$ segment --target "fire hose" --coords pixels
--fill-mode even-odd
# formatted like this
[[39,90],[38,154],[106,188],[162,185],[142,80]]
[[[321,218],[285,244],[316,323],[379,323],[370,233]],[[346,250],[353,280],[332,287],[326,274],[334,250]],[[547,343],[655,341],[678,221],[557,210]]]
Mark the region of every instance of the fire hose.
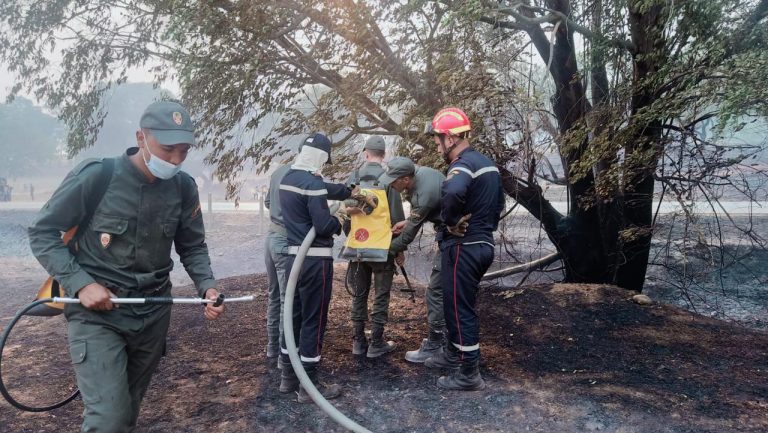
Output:
[[[53,297],[49,298],[38,299],[19,310],[6,327],[0,341],[0,393],[6,400],[10,404],[18,409],[29,412],[46,412],[64,406],[76,398],[79,394],[79,390],[76,389],[72,394],[65,399],[51,405],[38,407],[28,405],[21,403],[12,397],[8,391],[2,379],[2,369],[3,353],[8,338],[15,325],[29,311],[42,304],[54,302],[55,303],[74,304],[81,303],[78,298]],[[196,298],[152,297],[146,298],[113,298],[109,300],[115,304],[195,304],[199,305],[204,304],[212,304],[217,307],[223,303],[254,301],[254,295],[234,298],[226,298],[222,294],[215,300]]]
[[[311,381],[303,367],[298,352],[294,337],[293,322],[293,300],[297,283],[303,262],[312,243],[317,235],[313,226],[304,239],[295,258],[287,283],[286,288],[283,318],[283,325],[286,345],[291,364],[297,377],[307,393],[315,403],[335,421],[342,426],[352,431],[363,433],[372,433],[343,414],[324,398]],[[335,211],[332,206],[331,213]]]
[[[293,335],[293,301],[286,301],[284,307],[284,334],[292,338],[285,338],[288,355],[295,373],[302,386],[313,401],[336,422],[342,426],[352,431],[362,433],[373,433],[343,414],[324,398],[311,381],[303,367]],[[65,405],[78,396],[79,390],[60,402],[44,407],[32,407],[18,402],[7,391],[2,380],[2,362],[3,352],[8,336],[15,325],[28,311],[41,304],[50,302],[73,303],[80,303],[78,298],[45,298],[34,301],[20,310],[6,328],[0,341],[0,392],[9,403],[19,409],[31,412],[46,412]],[[196,298],[114,298],[110,300],[114,303],[153,304],[174,304],[179,303],[198,304],[214,303],[217,307],[222,302],[252,301],[255,297],[249,296],[238,298],[225,298],[221,294],[216,301]],[[287,282],[285,300],[293,299],[302,265],[310,247],[316,236],[314,226],[305,237],[298,251]],[[331,212],[335,211],[332,206]]]

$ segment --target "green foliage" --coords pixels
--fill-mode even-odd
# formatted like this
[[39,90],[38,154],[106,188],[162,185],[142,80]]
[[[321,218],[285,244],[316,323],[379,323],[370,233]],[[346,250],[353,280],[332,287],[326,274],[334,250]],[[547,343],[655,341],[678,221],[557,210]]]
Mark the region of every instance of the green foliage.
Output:
[[[484,52],[486,29],[475,22],[482,10],[480,2],[465,2],[456,10],[434,2],[333,2],[320,7],[312,1],[235,2],[231,1],[199,2],[166,1],[88,2],[63,1],[4,4],[0,9],[6,23],[22,23],[2,32],[0,56],[23,79],[21,89],[34,93],[58,112],[69,127],[68,154],[74,154],[92,145],[108,111],[102,103],[106,91],[125,80],[127,67],[146,68],[154,62],[161,62],[153,71],[158,79],[175,78],[181,83],[184,100],[199,119],[201,140],[210,150],[208,160],[218,166],[219,176],[232,179],[250,163],[259,171],[266,170],[273,157],[284,155],[308,132],[321,131],[334,136],[337,147],[347,150],[358,135],[378,132],[397,137],[400,150],[426,162],[433,160],[432,143],[420,134],[424,124],[442,105],[460,105],[472,114],[477,126],[475,135],[481,143],[485,141],[484,126],[494,124],[494,147],[507,119],[488,118],[489,109],[498,113],[515,102],[515,93],[488,71],[488,57]],[[63,73],[50,75],[49,57],[61,50]]]
[[[755,151],[751,147],[720,153],[719,135],[702,136],[702,124],[716,120],[723,129],[741,123],[746,115],[766,115],[767,31],[768,0],[584,0],[531,2],[439,1],[413,0],[384,1],[230,0],[198,1],[127,0],[122,2],[55,0],[44,2],[5,2],[0,4],[0,58],[21,78],[16,89],[33,93],[56,111],[69,127],[66,147],[71,155],[93,144],[106,115],[104,93],[126,80],[128,68],[150,69],[159,81],[175,78],[181,85],[183,98],[199,121],[201,142],[210,150],[207,160],[217,166],[219,177],[235,180],[242,169],[266,170],[274,158],[285,159],[307,132],[322,131],[334,138],[338,175],[348,168],[367,134],[382,134],[395,139],[398,152],[435,167],[441,164],[432,142],[422,135],[423,126],[440,107],[455,105],[466,109],[473,123],[473,142],[515,177],[508,192],[536,215],[545,209],[537,181],[543,174],[548,151],[558,151],[563,171],[546,178],[568,186],[572,213],[583,216],[600,209],[599,229],[605,251],[629,248],[650,236],[650,204],[654,178],[676,194],[698,190],[710,195],[708,188]],[[550,209],[542,216],[553,239],[562,239],[563,216]],[[621,236],[621,230],[633,228],[634,236]]]

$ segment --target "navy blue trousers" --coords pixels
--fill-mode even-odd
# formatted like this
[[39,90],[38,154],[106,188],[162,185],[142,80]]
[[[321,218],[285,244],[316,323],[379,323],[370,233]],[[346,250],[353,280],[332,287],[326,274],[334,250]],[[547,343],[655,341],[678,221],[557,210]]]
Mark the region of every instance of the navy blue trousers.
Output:
[[[297,343],[302,363],[316,363],[320,361],[331,295],[333,272],[333,259],[329,257],[306,257],[303,263],[293,300],[293,318],[294,338]],[[288,260],[287,269],[289,276],[296,256],[290,255]],[[287,354],[284,334],[282,332],[280,342],[282,353]],[[284,302],[290,302],[287,298]]]
[[462,362],[472,362],[479,359],[479,319],[475,309],[480,280],[493,262],[494,250],[490,244],[484,243],[462,245],[458,244],[447,247],[441,247],[441,264],[442,268],[441,279],[443,294],[443,307],[446,325],[448,332],[449,350],[458,351]]

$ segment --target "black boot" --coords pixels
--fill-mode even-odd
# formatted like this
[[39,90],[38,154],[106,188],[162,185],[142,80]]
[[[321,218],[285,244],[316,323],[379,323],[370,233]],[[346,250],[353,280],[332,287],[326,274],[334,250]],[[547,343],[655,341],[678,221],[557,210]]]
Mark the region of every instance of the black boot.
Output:
[[353,355],[362,355],[367,353],[368,347],[368,343],[366,338],[364,329],[365,323],[363,322],[354,322],[353,325],[354,329],[352,351]]
[[419,349],[406,352],[405,359],[410,362],[419,363],[424,363],[426,360],[435,355],[440,351],[443,343],[444,333],[430,330],[428,338],[423,340]]
[[467,362],[462,362],[461,367],[450,376],[443,376],[438,379],[438,387],[445,389],[452,390],[471,391],[485,389],[485,383],[480,374],[478,360]]
[[433,355],[424,362],[424,365],[429,368],[447,368],[454,369],[459,367],[460,365],[459,353],[450,342],[449,342]]
[[397,345],[392,341],[385,341],[383,335],[384,330],[383,325],[375,324],[372,327],[372,333],[371,344],[368,348],[367,353],[367,358],[375,358],[381,356],[394,350]]
[[287,354],[282,354],[281,352],[278,361],[281,371],[281,379],[279,389],[280,393],[288,393],[297,391],[299,388],[299,381],[294,371]]
[[[303,363],[304,368],[311,381],[315,387],[326,400],[334,399],[341,395],[341,385],[335,384],[325,385],[318,380],[318,363]],[[311,403],[313,401],[303,386],[300,386],[298,394],[298,403]]]

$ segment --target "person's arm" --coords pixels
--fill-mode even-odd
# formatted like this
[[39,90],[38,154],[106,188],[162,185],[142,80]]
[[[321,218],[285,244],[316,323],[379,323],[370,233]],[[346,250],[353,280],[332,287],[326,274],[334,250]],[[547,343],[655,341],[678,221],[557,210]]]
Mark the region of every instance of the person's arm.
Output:
[[412,206],[409,217],[405,220],[405,224],[399,236],[395,237],[390,244],[390,253],[393,255],[406,250],[408,246],[415,238],[426,219],[434,210],[440,206],[439,198],[435,190],[433,197],[425,196],[425,194],[415,195],[411,201]]
[[340,184],[323,182],[325,188],[327,192],[327,199],[330,200],[342,201],[350,197],[352,190],[351,188],[344,184]]
[[[96,184],[101,170],[101,163],[91,163],[78,167],[70,172],[40,211],[32,224],[28,229],[31,251],[47,272],[55,278],[65,290],[68,296],[75,296],[82,288],[96,283],[93,277],[81,268],[75,257],[67,246],[62,242],[62,233],[79,224],[87,213],[87,198],[97,190]],[[80,230],[86,230],[83,226]]]
[[340,233],[341,225],[338,219],[331,215],[327,202],[328,198],[328,192],[325,188],[329,185],[340,185],[348,190],[348,188],[342,184],[326,184],[319,178],[312,184],[311,191],[324,191],[325,193],[312,194],[308,196],[307,205],[309,213],[316,231],[316,235],[325,237]]
[[419,212],[417,209],[412,209],[409,217],[405,220],[405,224],[399,236],[392,239],[389,250],[392,255],[406,250],[408,246],[415,238],[425,219]]
[[213,289],[217,286],[211,267],[209,253],[205,239],[205,231],[201,207],[196,184],[192,178],[182,174],[182,211],[181,220],[176,232],[174,239],[175,248],[186,271],[194,283],[200,297],[206,297],[206,290]]
[[466,193],[472,181],[472,177],[464,170],[469,171],[468,167],[463,167],[458,164],[450,168],[447,176],[441,187],[441,216],[443,221],[446,226],[455,226],[464,215],[466,200]]

